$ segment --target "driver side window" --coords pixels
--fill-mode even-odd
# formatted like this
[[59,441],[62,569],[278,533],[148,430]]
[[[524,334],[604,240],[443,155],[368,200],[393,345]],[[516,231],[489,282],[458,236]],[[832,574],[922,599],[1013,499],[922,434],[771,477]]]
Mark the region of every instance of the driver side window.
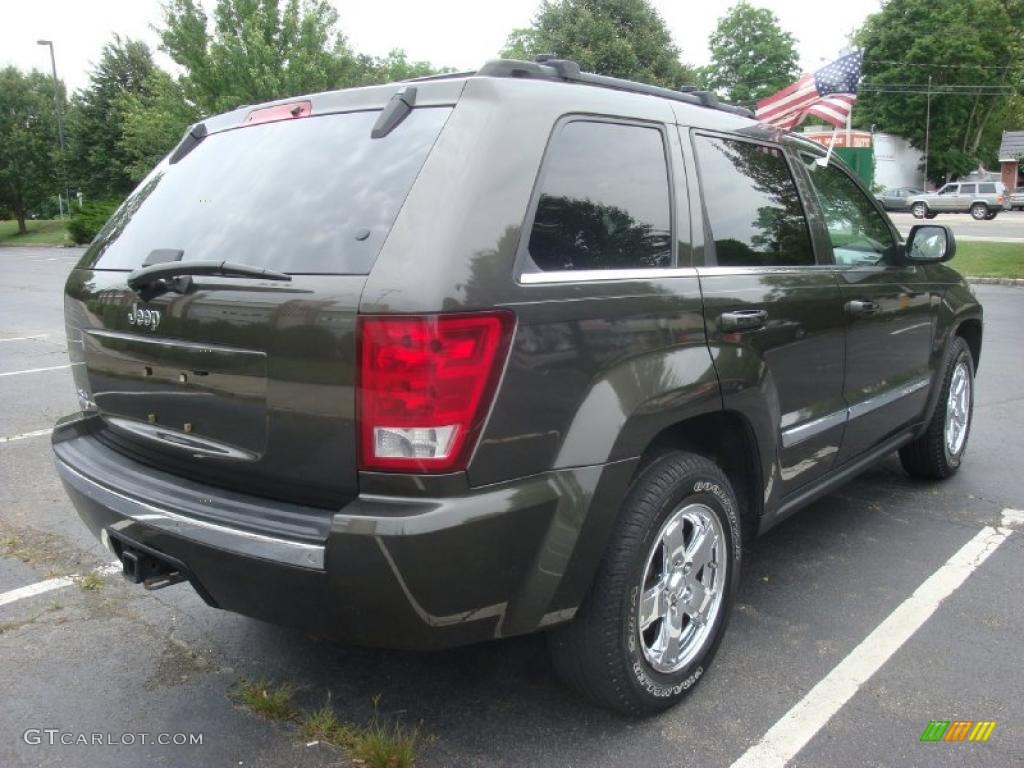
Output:
[[844,171],[833,165],[822,167],[813,162],[808,164],[808,173],[825,218],[833,250],[835,263],[840,266],[857,266],[874,265],[894,257],[897,245],[886,222],[862,191]]

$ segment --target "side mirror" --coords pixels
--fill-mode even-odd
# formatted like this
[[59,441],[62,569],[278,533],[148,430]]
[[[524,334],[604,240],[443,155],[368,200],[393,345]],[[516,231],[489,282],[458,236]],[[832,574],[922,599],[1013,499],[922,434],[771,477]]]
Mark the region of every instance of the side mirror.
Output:
[[956,250],[956,241],[953,233],[946,225],[915,225],[911,228],[904,245],[904,260],[908,263],[934,263],[948,261],[954,257]]

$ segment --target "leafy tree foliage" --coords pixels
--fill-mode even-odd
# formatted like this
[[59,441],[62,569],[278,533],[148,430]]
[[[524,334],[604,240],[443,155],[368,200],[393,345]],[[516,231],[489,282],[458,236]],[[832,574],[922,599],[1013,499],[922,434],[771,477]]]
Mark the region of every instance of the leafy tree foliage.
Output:
[[753,7],[746,0],[742,0],[719,19],[716,29],[710,36],[711,63],[705,70],[705,85],[721,94],[729,101],[750,105],[757,100],[772,94],[794,81],[799,75],[798,57],[793,36],[782,29],[775,14],[767,9]]
[[[34,208],[61,189],[53,97],[53,78],[34,70],[25,74],[11,66],[0,71],[0,210],[7,210],[17,219],[19,233],[27,233],[25,219]],[[60,99],[65,98],[60,84]]]
[[181,139],[186,128],[200,118],[200,111],[185,98],[182,85],[163,70],[155,69],[140,92],[123,94],[119,103],[122,127],[117,147],[125,162],[124,168],[133,185],[146,176],[149,172]]
[[90,76],[90,85],[73,97],[68,115],[69,163],[72,185],[82,191],[88,198],[109,197],[124,197],[134,187],[134,181],[128,169],[130,162],[121,144],[125,120],[124,99],[145,96],[149,89],[149,81],[155,70],[150,50],[143,42],[120,38],[115,35],[114,40],[104,46],[98,63]]
[[928,168],[931,179],[936,181],[962,175],[976,168],[980,161],[990,168],[995,166],[1000,129],[1020,126],[1000,125],[997,118],[1014,114],[1005,96],[982,95],[968,86],[989,85],[1009,86],[1020,95],[1024,78],[1024,2],[1009,0],[889,0],[878,13],[870,15],[854,39],[865,51],[864,83],[877,85],[912,84],[914,93],[889,93],[863,89],[853,113],[856,124],[904,136],[917,148],[924,150],[927,101],[925,89],[930,74],[933,90],[955,86],[964,93],[932,95]]
[[662,18],[647,0],[544,0],[530,28],[514,29],[507,39],[502,55],[511,58],[531,60],[539,54],[552,54],[578,62],[583,70],[606,75],[630,79],[673,88],[696,82],[696,72],[680,63],[680,52]]

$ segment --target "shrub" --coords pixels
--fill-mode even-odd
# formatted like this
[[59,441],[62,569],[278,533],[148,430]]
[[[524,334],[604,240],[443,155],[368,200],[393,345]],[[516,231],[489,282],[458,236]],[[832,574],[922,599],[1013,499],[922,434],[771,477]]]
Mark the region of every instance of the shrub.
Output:
[[118,207],[119,203],[115,201],[97,201],[85,203],[74,211],[68,225],[68,231],[74,243],[79,244],[87,244],[92,241],[95,236]]

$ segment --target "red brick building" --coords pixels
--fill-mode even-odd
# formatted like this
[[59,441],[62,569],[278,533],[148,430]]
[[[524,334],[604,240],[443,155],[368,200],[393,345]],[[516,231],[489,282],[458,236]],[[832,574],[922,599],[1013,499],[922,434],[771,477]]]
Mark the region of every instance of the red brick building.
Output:
[[1001,178],[1008,191],[1012,191],[1019,188],[1024,188],[1024,131],[1003,131],[1002,138],[998,159],[1001,165]]

